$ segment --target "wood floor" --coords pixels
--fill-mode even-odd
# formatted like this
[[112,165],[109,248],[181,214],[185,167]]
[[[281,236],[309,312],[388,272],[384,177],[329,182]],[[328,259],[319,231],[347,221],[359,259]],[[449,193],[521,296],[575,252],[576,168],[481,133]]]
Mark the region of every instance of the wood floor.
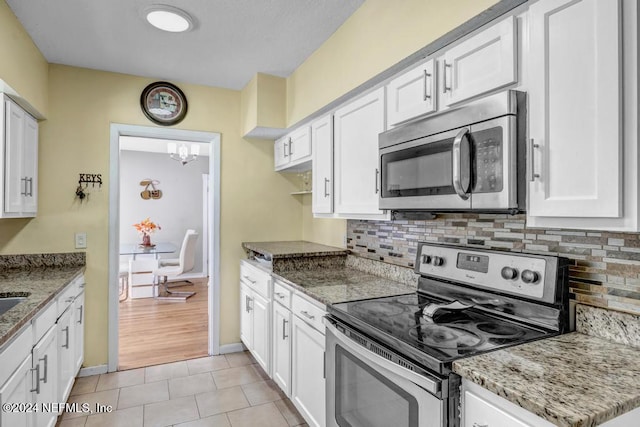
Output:
[[171,290],[196,291],[195,295],[183,302],[161,301],[153,298],[129,299],[119,304],[119,370],[125,370],[207,356],[208,352],[207,288],[206,279],[192,280],[195,285],[171,288]]

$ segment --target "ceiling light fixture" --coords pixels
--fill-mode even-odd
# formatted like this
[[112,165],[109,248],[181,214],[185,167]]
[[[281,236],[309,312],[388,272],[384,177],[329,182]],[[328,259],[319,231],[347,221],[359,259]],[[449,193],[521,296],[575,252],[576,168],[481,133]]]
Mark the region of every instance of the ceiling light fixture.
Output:
[[171,142],[167,144],[167,150],[169,154],[171,159],[178,161],[185,165],[190,162],[196,160],[200,152],[200,148],[198,144],[191,144],[189,148],[186,144],[182,144],[178,147],[176,143]]
[[180,9],[166,5],[155,5],[145,10],[145,17],[148,22],[155,27],[161,30],[169,32],[185,32],[194,28],[194,20],[188,13]]

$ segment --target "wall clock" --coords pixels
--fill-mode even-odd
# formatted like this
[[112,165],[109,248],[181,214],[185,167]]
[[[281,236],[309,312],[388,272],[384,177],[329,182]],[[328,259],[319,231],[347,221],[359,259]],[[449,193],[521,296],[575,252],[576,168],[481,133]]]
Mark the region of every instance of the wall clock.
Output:
[[187,112],[187,101],[185,96],[181,90],[176,86],[170,83],[161,81],[152,83],[145,87],[141,94],[140,102],[142,110],[146,117],[153,122],[160,125],[167,126],[175,125],[183,120]]

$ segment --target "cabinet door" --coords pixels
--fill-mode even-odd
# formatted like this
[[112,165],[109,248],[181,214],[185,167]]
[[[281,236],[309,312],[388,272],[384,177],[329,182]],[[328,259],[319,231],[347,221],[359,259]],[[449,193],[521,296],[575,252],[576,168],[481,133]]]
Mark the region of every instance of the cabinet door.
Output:
[[379,186],[378,149],[378,135],[385,130],[385,113],[384,88],[379,88],[373,92],[337,110],[334,117],[334,142],[335,212],[343,214],[383,214],[378,208]]
[[289,147],[289,138],[290,137],[286,136],[274,142],[274,157],[275,171],[280,169],[288,164],[290,160]]
[[309,126],[303,126],[290,134],[289,147],[290,162],[296,162],[305,159],[310,158],[312,153],[312,140]]
[[291,313],[288,309],[277,303],[273,303],[273,373],[272,377],[274,381],[284,392],[289,398],[291,394]]
[[388,124],[392,126],[415,117],[432,112],[436,111],[436,90],[435,59],[430,59],[395,79],[390,82],[387,86],[387,116]]
[[[32,402],[32,387],[34,382],[32,372],[32,356],[29,354],[12,375],[0,388],[0,404],[4,405],[5,403],[28,404]],[[0,412],[0,426],[23,427],[30,427],[34,425],[34,413],[23,411],[3,411]]]
[[260,366],[264,369],[267,374],[270,374],[270,301],[266,299],[257,293],[253,293],[251,301],[251,313],[253,317],[253,345],[252,354]]
[[35,214],[37,211],[38,189],[38,124],[36,120],[28,114],[24,114],[24,133],[23,156],[23,172],[25,179],[25,195],[23,201],[22,212],[27,213]]
[[442,101],[445,106],[451,105],[492,90],[517,82],[517,69],[516,18],[511,16],[446,51],[441,59],[441,85]]
[[311,127],[311,132],[313,143],[313,157],[312,174],[313,184],[312,207],[313,213],[333,213],[333,117],[328,115],[313,123]]
[[241,326],[240,334],[241,340],[249,350],[253,350],[253,317],[251,311],[251,301],[252,293],[250,289],[243,284],[241,284],[240,291],[240,328]]
[[5,189],[4,187],[5,206],[4,211],[12,213],[20,213],[22,209],[24,195],[27,189],[27,181],[24,174],[23,167],[23,144],[25,137],[25,129],[24,122],[26,113],[18,106],[5,98],[5,165]]
[[622,150],[621,117],[621,85],[620,0],[542,0],[530,6],[530,109],[530,156],[533,173],[529,187],[528,216],[619,218],[622,208],[621,158]]
[[[57,372],[58,366],[57,329],[54,325],[34,347],[32,353],[33,358],[32,363],[34,369],[35,401],[41,404],[46,403],[59,402],[58,391],[58,377]],[[48,412],[41,411],[35,414],[36,422],[36,426],[41,427],[50,427],[55,425],[58,413],[52,411]]]
[[292,391],[291,400],[310,426],[319,427],[325,426],[325,402],[326,404],[324,362],[325,336],[296,316],[293,316],[292,345]]
[[74,361],[75,359],[73,374],[77,375],[82,365],[84,358],[84,338],[85,308],[85,294],[83,290],[76,298],[73,305],[74,309]]
[[464,417],[463,427],[492,426],[527,427],[532,427],[532,425],[527,424],[500,408],[491,404],[490,402],[484,400],[473,392],[466,390],[464,393]]
[[74,369],[75,365],[74,338],[75,338],[73,310],[71,306],[61,315],[57,322],[58,344],[58,388],[57,401],[62,402],[66,401],[71,389],[75,375]]

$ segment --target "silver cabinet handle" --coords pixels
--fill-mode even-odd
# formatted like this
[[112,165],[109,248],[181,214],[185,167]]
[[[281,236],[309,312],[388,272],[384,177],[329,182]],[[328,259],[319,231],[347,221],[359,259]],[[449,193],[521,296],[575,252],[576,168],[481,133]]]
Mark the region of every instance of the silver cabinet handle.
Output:
[[[31,178],[28,178],[29,186],[29,191],[28,196],[33,197],[33,177],[29,177]],[[25,191],[26,193],[26,188]]]
[[378,178],[379,174],[380,173],[378,168],[376,168],[375,171],[375,194],[378,194],[379,192]]
[[284,142],[286,143],[283,143],[283,154],[285,158],[288,157],[288,151],[287,153],[288,146],[287,148],[288,143]]
[[328,197],[330,195],[327,189],[327,184],[331,181],[327,178],[324,178],[324,197]]
[[243,277],[247,280],[253,284],[254,284],[257,282],[254,280],[249,276],[244,275]]
[[74,297],[71,297],[67,299],[66,298],[65,303],[72,303],[74,301]]
[[23,196],[27,196],[27,177],[25,177],[20,179],[21,181],[21,185],[23,188],[23,190],[19,193]]
[[284,341],[287,337],[288,339],[288,335],[286,335],[286,326],[288,322],[287,320],[283,319],[282,330],[282,338]]
[[[470,143],[467,135],[469,131],[467,128],[463,128],[457,135],[454,140],[452,150],[452,174],[454,190],[462,200],[466,200],[469,198],[470,172]],[[462,177],[463,171],[466,172],[466,176]],[[463,147],[465,150],[464,156],[462,152]],[[463,178],[466,181],[463,183]],[[465,141],[464,146],[463,141]]]
[[42,379],[40,380],[43,381],[46,385],[48,378],[48,356],[46,353],[43,358],[39,359],[40,360],[44,362],[44,375]]
[[289,138],[288,148],[289,152],[289,155],[290,157],[293,153],[292,147],[293,145],[292,140],[293,139]]
[[35,368],[30,369],[32,372],[35,371],[35,379],[36,383],[35,388],[31,389],[30,392],[35,392],[36,394],[40,394],[40,364],[38,363]]
[[472,427],[489,427],[489,424],[487,423],[482,423],[482,424],[474,422]]
[[249,296],[247,296],[249,295],[245,296],[245,310],[248,314],[250,312],[249,301]]
[[534,150],[540,148],[540,145],[536,143],[532,137],[530,143],[528,147],[527,153],[529,164],[529,168],[528,173],[529,181],[532,182],[536,179],[540,178],[540,174],[535,173],[535,154]]
[[[68,326],[62,330],[65,331],[66,337],[66,343],[61,346],[64,348],[69,349],[69,330],[69,326]],[[46,373],[46,368],[45,371]],[[45,375],[46,377],[46,374]]]
[[451,86],[449,85],[448,87],[447,82],[447,70],[448,68],[451,72],[452,66],[453,65],[447,63],[446,61],[443,61],[443,92],[445,93],[452,90]]
[[77,323],[80,324],[82,324],[83,320],[83,305],[82,305],[77,309],[80,311],[80,315],[79,319]]
[[431,76],[431,74],[427,72],[426,68],[424,71],[424,101],[431,99],[431,95],[428,92],[428,78],[432,77]]
[[315,316],[310,314],[306,311],[300,311],[300,313],[306,317],[311,320],[315,319]]
[[278,292],[274,292],[274,293],[278,298],[283,299],[284,299],[285,295],[285,294]]

